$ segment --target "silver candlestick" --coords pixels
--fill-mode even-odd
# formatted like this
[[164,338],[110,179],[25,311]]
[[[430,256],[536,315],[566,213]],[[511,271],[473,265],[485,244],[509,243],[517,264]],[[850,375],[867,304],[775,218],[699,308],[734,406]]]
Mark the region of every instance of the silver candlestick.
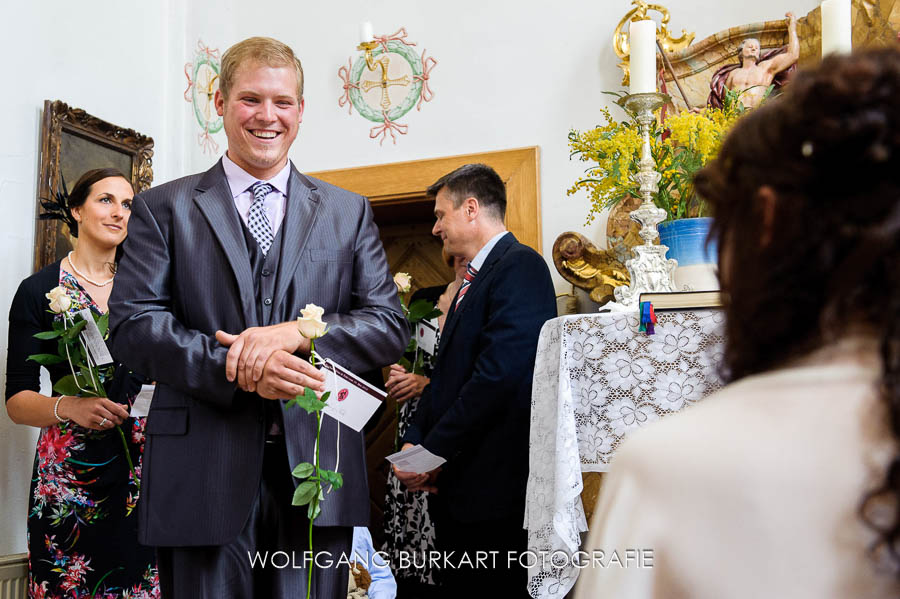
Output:
[[645,244],[632,248],[633,257],[625,262],[631,281],[629,286],[621,286],[614,289],[615,301],[606,304],[601,308],[617,311],[636,311],[639,307],[640,293],[657,292],[673,292],[677,290],[674,280],[674,272],[677,266],[677,260],[666,258],[667,246],[652,243],[659,237],[657,225],[666,219],[666,211],[656,206],[653,201],[661,175],[656,169],[650,146],[650,128],[655,119],[654,111],[670,101],[669,95],[657,93],[642,93],[625,96],[619,103],[638,121],[642,137],[641,159],[639,163],[639,172],[632,177],[640,184],[642,204],[630,213],[630,218],[641,225],[640,235]]

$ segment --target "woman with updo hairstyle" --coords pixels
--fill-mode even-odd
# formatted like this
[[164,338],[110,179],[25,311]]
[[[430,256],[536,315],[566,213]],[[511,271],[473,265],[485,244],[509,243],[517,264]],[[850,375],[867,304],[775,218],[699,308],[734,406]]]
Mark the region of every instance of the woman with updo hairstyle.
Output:
[[[39,340],[33,335],[53,329],[53,320],[63,318],[59,311],[73,313],[87,308],[97,315],[105,314],[116,271],[116,250],[125,238],[134,192],[128,179],[114,168],[88,170],[75,184],[70,194],[60,191],[54,200],[44,201],[42,217],[63,220],[77,241],[74,251],[21,282],[10,308],[6,385],[6,409],[13,422],[40,429],[35,457],[27,518],[28,596],[34,598],[128,597],[135,599],[160,597],[154,549],[137,544],[138,480],[134,480],[117,427],[121,427],[136,475],[140,477],[145,418],[130,418],[128,405],[140,390],[144,379],[117,363],[113,381],[106,384],[109,398],[85,397],[41,393],[40,365],[28,357],[37,354],[58,354],[57,339]],[[52,385],[71,372],[68,362],[46,366]]]
[[577,597],[808,598],[875,598],[900,596],[900,243],[900,51],[881,49],[827,57],[815,68],[798,74],[782,95],[743,117],[728,136],[718,157],[695,177],[696,192],[710,203],[714,216],[711,237],[717,239],[726,324],[723,372],[727,386],[695,405],[634,434],[617,452],[599,501],[585,551],[650,550],[651,567],[587,567],[580,577]]

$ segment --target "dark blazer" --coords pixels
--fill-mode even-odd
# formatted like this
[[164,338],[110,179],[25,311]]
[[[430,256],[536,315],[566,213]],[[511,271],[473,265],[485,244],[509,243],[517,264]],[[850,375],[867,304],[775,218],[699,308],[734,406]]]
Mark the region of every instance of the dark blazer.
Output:
[[[291,167],[285,216],[279,233],[283,238],[273,294],[267,318],[260,314],[243,228],[220,162],[204,173],[179,179],[136,196],[110,305],[113,353],[158,383],[148,418],[140,515],[140,542],[160,546],[221,545],[237,537],[249,515],[261,477],[265,428],[264,398],[241,391],[225,378],[226,349],[215,342],[215,330],[238,333],[249,327],[268,325],[295,319],[307,302],[323,306],[330,332],[315,343],[318,352],[358,373],[395,362],[410,337],[368,202],[360,196],[303,175]],[[365,525],[369,511],[363,437],[343,425],[340,436],[340,467],[346,486],[328,495],[316,524],[322,526]],[[299,408],[283,409],[285,435],[290,464],[313,460],[316,419]],[[320,459],[325,468],[334,469],[337,423],[326,416],[323,420]]]
[[414,421],[405,437],[405,441],[422,444],[430,451],[447,459],[437,482],[440,496],[446,503],[452,517],[465,522],[523,516],[529,457],[528,451],[532,379],[538,336],[544,322],[556,316],[555,293],[546,262],[537,252],[518,242],[510,232],[499,240],[486,259],[457,310],[451,311],[441,335],[440,347],[428,391],[420,401]]

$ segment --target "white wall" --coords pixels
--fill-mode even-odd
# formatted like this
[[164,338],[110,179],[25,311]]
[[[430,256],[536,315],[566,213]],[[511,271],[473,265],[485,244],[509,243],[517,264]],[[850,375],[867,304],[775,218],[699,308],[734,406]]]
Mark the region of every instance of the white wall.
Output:
[[[158,183],[209,167],[216,158],[202,153],[197,143],[198,127],[184,98],[184,63],[191,61],[198,39],[221,51],[246,36],[269,35],[289,43],[302,59],[306,74],[306,113],[291,157],[302,170],[329,169],[538,145],[541,149],[542,223],[545,255],[560,232],[576,230],[605,246],[605,222],[582,226],[589,205],[585,197],[567,197],[564,192],[582,172],[582,164],[568,161],[567,134],[570,128],[586,129],[597,123],[599,108],[608,102],[602,91],[620,89],[621,76],[611,44],[612,29],[631,6],[627,0],[592,2],[561,0],[552,3],[505,0],[457,0],[451,3],[374,0],[319,2],[196,0],[189,5],[171,0],[140,3],[101,0],[77,3],[49,0],[23,3],[3,0],[4,34],[0,40],[6,78],[0,108],[5,117],[4,135],[0,139],[0,203],[5,211],[0,223],[0,306],[8,306],[19,281],[31,273],[41,105],[45,99],[59,99],[106,120],[135,129],[155,138],[154,181]],[[409,134],[382,146],[368,138],[369,122],[337,106],[341,86],[336,72],[355,51],[360,21],[373,21],[376,33],[388,33],[404,25],[412,39],[440,61],[431,76],[436,98],[400,121],[410,126]],[[24,528],[35,433],[0,417],[0,555],[26,550]],[[780,18],[788,7],[802,17],[817,5],[816,0],[763,0],[715,5],[696,0],[669,0],[673,29],[695,31],[698,39],[733,25]],[[559,291],[569,288],[551,267]],[[6,320],[0,318],[0,338],[6,339]],[[224,134],[216,137],[224,152]]]

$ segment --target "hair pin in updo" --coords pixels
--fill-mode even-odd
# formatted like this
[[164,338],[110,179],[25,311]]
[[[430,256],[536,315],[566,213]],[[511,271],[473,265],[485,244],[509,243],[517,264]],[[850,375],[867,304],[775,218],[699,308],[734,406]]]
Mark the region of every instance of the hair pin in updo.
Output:
[[807,140],[802,143],[801,148],[801,152],[802,156],[808,158],[812,156],[814,152],[814,146],[812,141]]

